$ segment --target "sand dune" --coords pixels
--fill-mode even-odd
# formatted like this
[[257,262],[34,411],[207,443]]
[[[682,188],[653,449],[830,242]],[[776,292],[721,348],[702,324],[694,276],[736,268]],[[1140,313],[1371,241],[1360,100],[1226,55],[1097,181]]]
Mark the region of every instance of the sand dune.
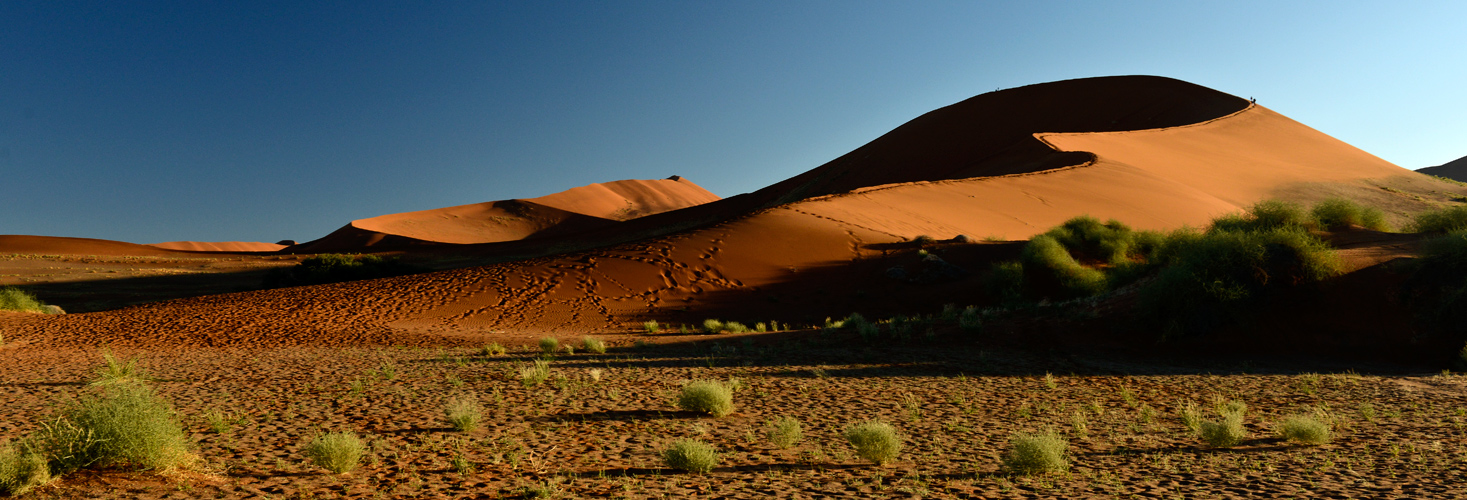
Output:
[[206,242],[184,241],[175,241],[147,245],[170,250],[198,252],[273,252],[283,249],[286,245],[258,242]]
[[[1050,83],[986,94],[925,115],[841,158],[759,192],[571,234],[551,234],[552,227],[569,227],[581,217],[613,224],[617,214],[659,207],[627,186],[595,185],[541,198],[473,205],[370,219],[338,237],[425,244],[480,234],[530,238],[540,246],[598,238],[610,231],[651,235],[631,242],[553,256],[390,279],[189,299],[16,326],[27,334],[54,343],[81,342],[81,332],[108,332],[110,342],[165,342],[175,337],[204,345],[387,343],[422,335],[473,342],[497,336],[627,329],[647,318],[694,323],[712,314],[739,315],[728,319],[818,322],[822,316],[859,310],[877,313],[981,302],[977,275],[946,285],[922,286],[888,281],[881,272],[903,258],[890,250],[917,235],[1026,238],[1079,213],[1118,219],[1144,229],[1204,224],[1209,218],[1308,183],[1372,190],[1383,179],[1419,176],[1248,101],[1180,81],[1154,77],[1113,77]],[[974,271],[1017,246],[984,243],[950,246],[944,256]],[[512,254],[524,248],[503,242],[456,247],[487,256]],[[495,226],[504,214],[534,214],[545,222]],[[700,199],[668,200],[666,208]]]
[[1448,178],[1461,182],[1467,182],[1467,157],[1463,157],[1439,166],[1422,168],[1416,171],[1425,174]]
[[352,221],[349,225],[321,239],[292,247],[293,252],[352,251],[407,248],[438,243],[467,244],[491,243],[576,234],[598,228],[615,226],[617,222],[717,201],[719,197],[683,178],[675,176],[669,179],[649,180],[627,180],[593,184],[537,198],[498,201],[387,215]]
[[179,255],[179,253],[165,248],[108,240],[81,238],[20,235],[0,235],[0,253],[38,254],[55,255],[119,255],[158,256]]

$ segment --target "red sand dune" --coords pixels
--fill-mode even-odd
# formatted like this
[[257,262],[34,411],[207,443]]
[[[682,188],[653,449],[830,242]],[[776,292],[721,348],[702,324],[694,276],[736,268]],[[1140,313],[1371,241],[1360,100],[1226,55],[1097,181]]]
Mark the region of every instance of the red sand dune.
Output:
[[324,238],[290,248],[294,252],[358,251],[370,248],[376,250],[426,245],[436,243],[468,244],[501,242],[575,234],[601,227],[615,226],[617,222],[717,201],[719,197],[687,180],[675,176],[669,179],[651,180],[627,180],[593,184],[537,198],[488,202],[421,211],[393,214],[358,220]]
[[142,256],[160,256],[179,255],[179,253],[171,250],[147,245],[142,245],[117,241],[85,238],[56,237],[21,235],[0,235],[0,253],[42,254],[51,255],[119,255]]
[[184,241],[175,241],[162,243],[148,244],[151,246],[171,250],[198,252],[274,252],[283,249],[286,245],[258,242],[206,242]]
[[[180,300],[100,313],[12,323],[21,335],[57,344],[98,341],[91,331],[114,343],[185,341],[203,345],[389,343],[420,334],[475,342],[511,331],[524,335],[604,331],[652,318],[691,323],[722,311],[724,319],[811,321],[824,315],[905,305],[929,311],[945,303],[972,304],[980,297],[975,277],[949,286],[908,285],[881,278],[891,245],[919,235],[1025,238],[1078,214],[1117,218],[1143,229],[1196,225],[1300,183],[1355,183],[1414,174],[1248,101],[1181,81],[1156,77],[1108,77],[1049,83],[985,94],[927,114],[834,161],[759,192],[627,222],[617,230],[689,229],[593,250],[415,276]],[[505,207],[486,204],[433,211],[422,237],[443,239],[459,226],[450,215],[483,221]],[[519,202],[602,219],[618,205],[590,196],[555,201],[553,196]],[[497,244],[460,247],[465,252],[506,256],[514,247]],[[538,245],[602,236],[599,228],[571,235],[547,236]],[[1003,246],[976,244],[954,249],[953,255]],[[360,238],[388,238],[364,229],[356,229]],[[986,265],[981,255],[964,266]]]

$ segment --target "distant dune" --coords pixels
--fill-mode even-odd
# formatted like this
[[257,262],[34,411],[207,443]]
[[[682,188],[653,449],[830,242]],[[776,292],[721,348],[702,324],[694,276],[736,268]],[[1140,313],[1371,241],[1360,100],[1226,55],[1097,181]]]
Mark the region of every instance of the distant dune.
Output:
[[179,253],[165,248],[108,240],[81,238],[17,235],[0,235],[0,253],[44,254],[53,255],[109,255],[162,256],[179,255]]
[[[152,339],[183,331],[202,344],[321,344],[363,342],[417,334],[473,339],[510,332],[592,332],[630,328],[648,318],[693,324],[705,317],[813,322],[834,314],[930,311],[944,303],[973,304],[983,301],[978,275],[996,258],[1012,254],[1017,245],[997,243],[954,245],[943,256],[973,272],[957,283],[927,286],[892,281],[883,275],[916,236],[1019,241],[1079,214],[1116,218],[1144,230],[1204,225],[1210,218],[1276,195],[1302,199],[1340,193],[1412,199],[1387,188],[1396,183],[1428,183],[1430,189],[1456,189],[1392,164],[1249,101],[1189,83],[1161,77],[1127,76],[1053,82],[983,94],[922,116],[829,163],[756,192],[720,200],[684,180],[630,181],[587,186],[545,197],[470,205],[359,220],[323,239],[293,248],[440,247],[433,242],[466,243],[453,248],[462,255],[507,262],[397,278],[189,299],[27,324],[59,342],[97,341],[89,331],[122,332],[109,340]],[[560,253],[536,258],[512,257],[557,248]]]
[[1439,166],[1422,168],[1417,170],[1417,172],[1430,175],[1452,179],[1461,182],[1467,182],[1467,157],[1463,157]]
[[570,235],[604,227],[615,226],[617,222],[676,210],[720,200],[718,196],[683,178],[675,176],[669,179],[649,180],[626,180],[588,185],[537,198],[498,201],[387,215],[357,220],[321,239],[291,247],[292,252],[347,251],[378,250],[443,243],[462,244],[491,243]]
[[206,242],[184,241],[175,241],[162,243],[148,244],[151,246],[171,250],[198,252],[273,252],[283,249],[286,245],[258,242]]

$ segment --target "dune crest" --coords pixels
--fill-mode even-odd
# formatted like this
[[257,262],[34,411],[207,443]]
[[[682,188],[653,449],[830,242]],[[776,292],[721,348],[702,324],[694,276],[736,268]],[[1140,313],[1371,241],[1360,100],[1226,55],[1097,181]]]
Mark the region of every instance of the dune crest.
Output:
[[1438,166],[1421,168],[1416,171],[1420,173],[1442,177],[1462,182],[1467,182],[1467,156],[1452,161]]
[[156,243],[146,245],[169,250],[200,252],[274,252],[283,249],[287,245],[259,242],[241,242],[237,241],[223,242],[174,241],[170,242]]

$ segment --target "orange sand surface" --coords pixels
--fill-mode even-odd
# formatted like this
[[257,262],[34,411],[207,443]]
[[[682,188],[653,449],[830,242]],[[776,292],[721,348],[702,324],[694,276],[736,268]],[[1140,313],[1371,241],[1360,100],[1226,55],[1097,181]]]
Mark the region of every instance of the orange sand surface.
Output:
[[240,242],[236,241],[224,242],[175,241],[162,243],[148,244],[151,246],[171,250],[198,252],[272,252],[282,250],[286,245],[258,242]]

